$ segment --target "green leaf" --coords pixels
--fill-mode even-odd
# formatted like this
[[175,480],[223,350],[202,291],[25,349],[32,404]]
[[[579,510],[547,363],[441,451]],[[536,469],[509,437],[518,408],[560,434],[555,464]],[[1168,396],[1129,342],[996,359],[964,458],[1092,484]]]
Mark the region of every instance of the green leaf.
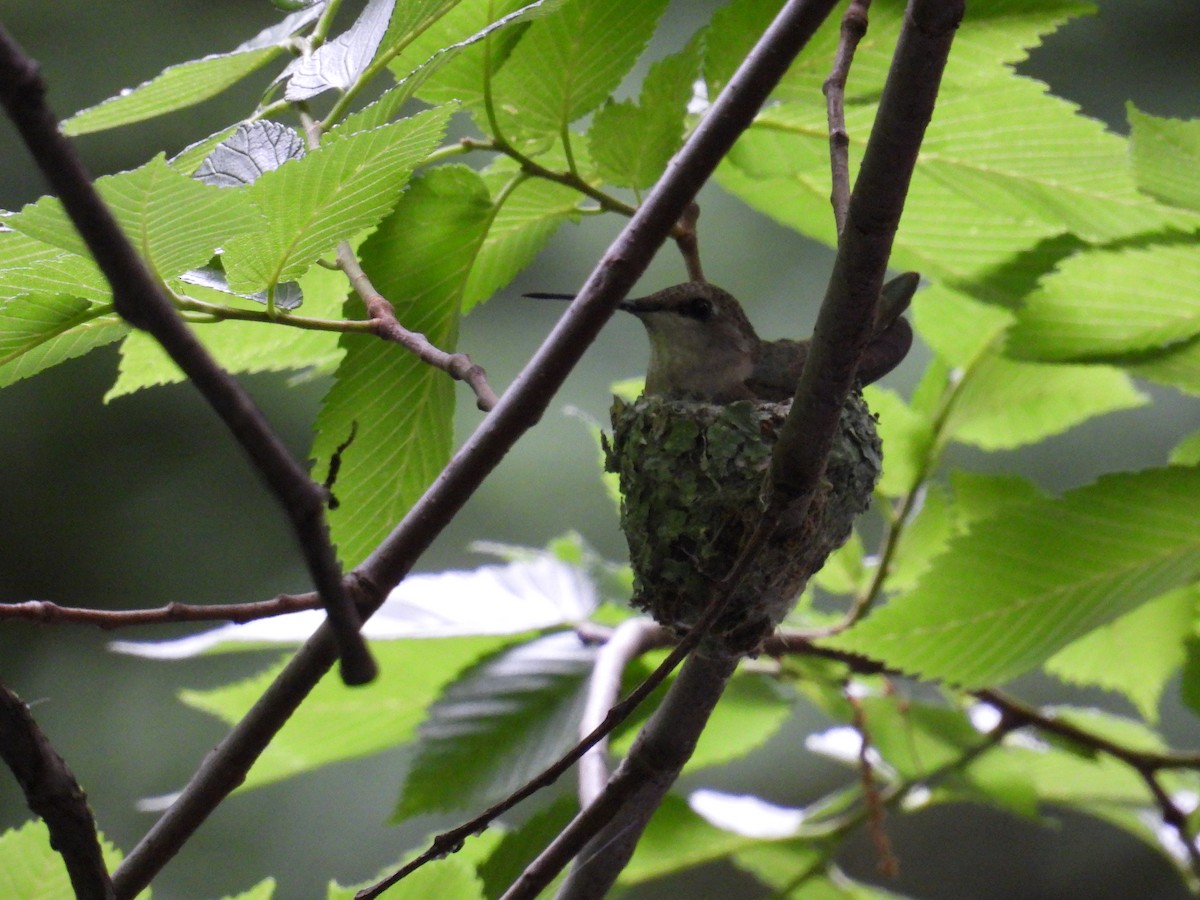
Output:
[[830,554],[825,563],[812,577],[812,583],[826,592],[837,595],[848,595],[856,593],[863,582],[866,574],[863,557],[864,551],[861,537],[856,529],[845,544]]
[[36,240],[18,232],[0,228],[0,300],[39,294],[74,296],[97,302],[105,302],[111,299],[111,292],[103,275],[92,260],[66,251],[57,246]]
[[1185,662],[1187,642],[1194,632],[1192,626],[1200,599],[1200,588],[1193,586],[1169,592],[1076,640],[1048,660],[1045,667],[1048,672],[1069,683],[1097,686],[1125,694],[1148,722],[1156,722],[1159,701],[1167,682]]
[[[205,185],[169,168],[161,153],[137,169],[97,179],[95,187],[140,255],[163,280],[208,262],[218,247],[250,230],[257,222],[245,192]],[[84,258],[91,255],[57,198],[44,197],[4,221],[6,225],[33,238],[61,248]]]
[[[1106,131],[1100,122],[1079,116],[1073,106],[1047,94],[1041,83],[1013,75],[1008,65],[1016,40],[1029,47],[1080,4],[1046,4],[1044,16],[1028,4],[972,5],[959,31],[945,79],[958,90],[944,90],[923,144],[894,250],[894,262],[933,277],[962,280],[979,277],[1039,240],[1070,233],[1094,243],[1193,221],[1185,212],[1166,210],[1138,192],[1130,174],[1124,141]],[[816,69],[783,94],[784,102],[763,111],[717,172],[720,183],[766,214],[792,228],[831,245],[837,240],[828,208],[829,176],[827,124],[814,72],[828,72],[836,41],[823,41],[816,56],[805,55]],[[857,93],[847,105],[846,124],[850,134],[853,170],[875,117],[877,89],[873,69],[860,70],[860,49],[851,83]],[[882,20],[873,8],[868,54],[895,40],[885,32],[899,21],[894,14]],[[709,42],[721,40],[715,24]]]
[[[430,366],[402,348],[377,337],[346,334],[339,344],[347,352],[318,418],[312,454],[318,473],[326,471],[332,454],[356,427],[356,439],[344,452],[335,491],[341,505],[328,516],[343,564],[350,566],[360,562],[398,522],[442,468],[450,453],[454,391],[449,375]],[[492,212],[486,191],[476,174],[462,166],[436,168],[414,182],[394,211],[363,245],[360,259],[375,288],[391,302],[402,326],[425,335],[438,349],[454,350],[462,292]],[[357,298],[348,305],[362,315]]]
[[64,133],[74,136],[96,132],[149,119],[197,104],[222,92],[262,67],[280,54],[280,47],[266,47],[249,52],[217,54],[169,67],[153,79],[107,100],[98,105],[81,111],[62,123]]
[[463,0],[408,45],[389,65],[391,72],[406,85],[415,75],[424,75],[430,67],[437,70],[417,88],[418,95],[427,102],[436,104],[457,100],[466,109],[477,111],[483,109],[486,82],[507,58],[516,42],[524,33],[527,21],[550,12],[562,4],[559,0]]
[[1135,353],[1125,357],[1115,360],[1132,375],[1179,389],[1192,395],[1200,395],[1200,335],[1162,350],[1143,353]]
[[767,742],[790,718],[793,712],[789,697],[770,678],[753,674],[741,674],[730,681],[722,700],[699,739],[695,750],[684,769],[692,773],[706,767],[722,765],[744,757]]
[[[790,717],[792,710],[789,698],[766,676],[738,671],[730,681],[720,704],[716,708],[685,767],[684,772],[691,772],[741,759],[767,742]],[[652,712],[653,705],[648,703],[623,726],[618,737],[611,742],[613,754],[625,754],[635,738],[637,732]]]
[[955,540],[911,593],[895,600],[827,644],[878,658],[899,669],[969,687],[999,682],[1028,671],[1077,638],[1166,591],[1190,583],[1200,572],[1200,469],[1177,467],[1108,476],[1059,498],[1008,507]]
[[867,697],[859,701],[872,745],[903,780],[918,780],[954,763],[985,740],[962,711],[920,702],[899,702],[896,697]]
[[1200,334],[1200,297],[1195,290],[1200,278],[1200,252],[1195,242],[1082,253],[1063,262],[1028,299],[1009,338],[1008,351],[1016,357],[1049,360],[1105,359],[1133,351],[1161,349]]
[[884,468],[877,490],[889,497],[899,497],[913,489],[924,473],[933,442],[932,421],[905,403],[895,391],[875,385],[864,388],[864,396],[870,409],[878,416],[878,431],[884,447]]
[[485,886],[485,897],[499,897],[520,876],[526,866],[561,833],[578,811],[578,803],[571,795],[560,797],[522,823],[519,827],[505,834],[488,858],[477,868]]
[[[421,814],[482,808],[515,790],[544,769],[575,743],[587,684],[595,657],[594,649],[583,646],[572,632],[562,632],[507,650],[468,669],[444,689],[421,727],[419,744],[395,814],[398,820]],[[445,790],[452,782],[454,791]]]
[[955,470],[950,473],[950,480],[954,495],[953,510],[956,528],[960,533],[970,529],[975,523],[992,517],[1009,507],[1048,499],[1049,495],[1043,492],[1034,484],[1021,476],[1005,474],[994,475]]
[[250,293],[300,276],[318,257],[332,251],[336,243],[378,223],[391,210],[412,173],[441,137],[452,109],[444,106],[377,129],[327,141],[318,149],[262,175],[246,193],[261,217],[257,228],[225,243],[225,266],[231,288]]
[[168,67],[155,78],[132,89],[128,89],[96,106],[81,111],[62,123],[64,134],[75,136],[144,120],[194,105],[223,91],[281,54],[293,35],[321,15],[323,3],[291,15],[228,53],[216,54]]
[[1106,366],[1055,365],[1020,362],[998,355],[1011,314],[939,285],[918,295],[915,313],[918,331],[950,366],[963,369],[942,423],[943,439],[953,439],[989,450],[1010,449],[1056,434],[1095,416],[1143,405],[1147,400],[1121,372]]
[[1182,120],[1158,117],[1141,112],[1130,102],[1126,107],[1131,128],[1130,145],[1135,175],[1141,189],[1168,204],[1200,211],[1200,187],[1193,176],[1200,166],[1200,119]]
[[618,186],[640,189],[648,188],[658,179],[672,155],[677,151],[683,140],[685,118],[700,64],[700,40],[695,36],[683,50],[652,65],[643,83],[639,102],[609,100],[594,116],[587,135],[591,155],[601,175],[608,181]]
[[[831,851],[820,843],[807,839],[787,841],[763,842],[734,854],[731,862],[775,890],[771,896],[786,900],[865,900],[886,900],[903,897],[874,885],[869,885],[853,880],[830,863]],[[801,884],[797,884],[800,874],[811,872],[818,873],[805,876]],[[828,874],[822,874],[826,868],[831,870]]]
[[[222,321],[192,324],[193,332],[218,363],[231,373],[299,370],[332,371],[343,355],[336,332],[289,326],[285,315],[278,322]],[[105,402],[147,387],[178,383],[186,380],[183,373],[155,339],[143,332],[134,331],[123,341],[117,379],[104,398]],[[349,287],[344,273],[314,266],[301,279],[299,284],[306,300],[306,317],[339,319]],[[181,293],[224,306],[231,305],[229,296],[186,284],[180,286]]]
[[[257,788],[333,763],[369,755],[412,740],[428,706],[442,688],[466,666],[512,640],[509,636],[374,642],[372,649],[382,669],[379,677],[368,686],[348,688],[336,677],[324,677],[253,766],[241,789]],[[240,720],[261,695],[283,666],[283,662],[266,671],[240,682],[207,691],[182,690],[180,697],[184,704],[215,716],[231,725]]]
[[1096,803],[1116,803],[1129,806],[1145,806],[1150,799],[1144,782],[1133,769],[1106,755],[1087,756],[1069,749],[1053,746],[1036,749],[1018,746],[1005,746],[1004,751],[985,754],[972,762],[969,773],[971,780],[984,783],[1027,780],[1042,804],[1059,804],[1090,812]]
[[95,348],[118,340],[129,332],[129,327],[107,307],[72,297],[36,295],[14,299],[0,305],[0,387],[7,386],[66,360],[80,356]]
[[[567,221],[577,221],[579,217],[577,206],[579,195],[573,189],[541,179],[529,179],[521,182],[506,198],[496,213],[474,263],[464,293],[464,313],[506,285],[534,258],[561,224]],[[495,194],[515,174],[506,165],[495,165],[484,177]]]
[[230,895],[227,900],[271,900],[275,895],[276,883],[274,878],[266,878],[251,888],[236,895]]
[[[423,866],[387,890],[388,900],[469,900],[484,900],[483,885],[469,861],[454,856],[438,860],[436,864]],[[398,866],[388,866],[377,877],[357,885],[343,887],[333,881],[328,885],[327,900],[354,900],[357,892],[373,885],[395,871]]]
[[1200,638],[1194,637],[1185,643],[1186,656],[1182,672],[1180,691],[1182,701],[1194,715],[1200,715]]
[[1096,416],[1144,405],[1149,399],[1133,387],[1127,376],[1113,368],[1105,366],[1063,366],[1016,363],[998,356],[987,356],[974,367],[956,395],[956,400],[945,424],[945,432],[955,440],[989,450],[1004,450],[1038,442]]
[[[62,856],[51,847],[48,829],[42,820],[34,820],[0,834],[0,896],[25,900],[54,900],[75,896]],[[101,836],[101,850],[107,868],[110,872],[121,862],[122,854]],[[138,897],[149,897],[149,890],[141,892]]]
[[1196,431],[1180,441],[1172,451],[1169,460],[1172,465],[1195,465],[1200,463],[1200,431]]
[[506,135],[559,137],[569,124],[598,107],[618,85],[645,48],[666,5],[667,0],[569,0],[553,14],[534,21],[492,82],[497,114]]
[[632,858],[619,877],[618,885],[627,887],[723,858],[733,853],[758,844],[759,840],[715,827],[689,808],[687,802],[676,796],[668,795],[656,811],[639,842]]
[[906,524],[900,535],[898,545],[885,584],[885,590],[889,592],[901,592],[911,590],[922,576],[935,562],[937,557],[946,549],[953,530],[953,508],[944,485],[930,484],[924,493],[916,512]]

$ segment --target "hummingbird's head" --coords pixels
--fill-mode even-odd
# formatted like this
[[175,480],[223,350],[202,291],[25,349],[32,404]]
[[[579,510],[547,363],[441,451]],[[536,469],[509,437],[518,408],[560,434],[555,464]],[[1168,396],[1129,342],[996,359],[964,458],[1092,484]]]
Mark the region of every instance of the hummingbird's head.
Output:
[[637,316],[647,330],[651,351],[646,380],[646,393],[684,397],[719,403],[748,398],[752,395],[744,383],[753,371],[759,352],[759,340],[736,298],[722,289],[706,282],[688,282],[670,287],[648,296],[624,301],[619,307]]
[[[723,289],[706,282],[685,282],[647,296],[623,301],[618,308],[636,315],[647,330],[651,346],[645,393],[720,403],[753,398],[753,392],[744,384],[753,371],[760,354],[760,341],[737,300]],[[573,294],[531,293],[524,295],[535,299],[572,300]]]

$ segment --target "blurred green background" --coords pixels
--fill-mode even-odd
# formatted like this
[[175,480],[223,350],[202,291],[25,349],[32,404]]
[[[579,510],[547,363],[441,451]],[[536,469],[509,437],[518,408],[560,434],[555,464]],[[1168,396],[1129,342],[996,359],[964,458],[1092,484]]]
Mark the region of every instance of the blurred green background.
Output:
[[[108,348],[0,392],[0,603],[36,598],[71,605],[123,608],[255,600],[308,586],[283,520],[232,442],[186,384],[100,403],[117,370],[115,349]],[[107,837],[129,850],[154,819],[133,802],[178,788],[224,729],[173,699],[179,686],[205,688],[260,670],[275,655],[256,653],[170,664],[116,657],[105,649],[110,636],[93,630],[0,624],[0,679],[22,695],[86,787]],[[274,874],[282,898],[322,897],[327,879],[351,883],[374,873],[443,822],[427,820],[384,828],[403,777],[405,754],[395,751],[228,801],[154,884],[158,898],[218,897]],[[1066,815],[1060,827],[1042,828],[993,810],[940,808],[887,822],[904,870],[895,888],[925,898],[1184,897],[1167,866],[1146,848],[1107,826]],[[478,565],[466,546],[477,538],[535,545],[573,528],[611,559],[625,552],[613,510],[598,482],[595,444],[569,408],[601,421],[607,416],[609,382],[641,373],[647,348],[638,323],[614,319],[540,424],[514,451],[422,561],[420,570]],[[52,3],[7,1],[0,8],[0,22],[42,64],[56,109],[62,116],[147,79],[171,63],[231,48],[280,16],[266,0]],[[1122,133],[1126,99],[1152,114],[1200,116],[1200,4],[1192,0],[1099,0],[1097,16],[1077,20],[1047,40],[1021,68]],[[762,334],[772,337],[808,330],[832,255],[800,240],[709,187],[702,195],[701,241],[707,273],[742,298]],[[960,449],[950,461],[976,469],[1017,471],[1054,490],[1087,482],[1103,471],[1161,464],[1177,439],[1199,425],[1195,404],[1153,389],[1153,406],[1111,416],[1022,452],[990,455]],[[530,271],[464,323],[460,347],[486,368],[497,390],[508,384],[562,310],[520,299],[526,290],[574,290],[622,223],[612,217],[564,228]],[[171,153],[251,109],[258,93],[246,89],[180,114],[80,141],[95,175],[136,166],[161,147]],[[845,774],[793,751],[815,722],[796,721],[753,758],[710,777],[706,784],[794,805],[811,800]],[[282,376],[244,380],[298,456],[304,457],[324,382],[289,387]],[[0,128],[0,207],[14,209],[44,193],[39,176],[6,122]],[[748,897],[754,885],[721,865],[706,870],[700,883],[643,888],[637,896]],[[718,3],[685,1],[671,8],[660,35],[662,50],[676,48]],[[1029,678],[1014,688],[1031,700],[1062,698],[1128,711],[1119,700]],[[1163,726],[1173,742],[1195,747],[1200,731],[1179,709],[1172,690]],[[29,818],[8,774],[0,776],[0,829]],[[649,291],[683,278],[677,256],[665,252],[642,282]],[[872,878],[874,853],[864,839],[855,839],[843,859],[851,873]],[[913,385],[925,361],[918,351],[888,381],[903,392]],[[459,439],[481,420],[466,392],[460,390]],[[124,638],[163,638],[186,629],[125,631]]]

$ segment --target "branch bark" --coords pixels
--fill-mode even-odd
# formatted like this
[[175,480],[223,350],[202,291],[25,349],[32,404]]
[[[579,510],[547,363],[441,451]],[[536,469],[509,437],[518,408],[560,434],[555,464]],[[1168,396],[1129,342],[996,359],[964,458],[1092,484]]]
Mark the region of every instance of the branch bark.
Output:
[[83,791],[70,769],[35,722],[26,704],[6,687],[0,683],[0,756],[12,771],[24,794],[31,810],[45,821],[49,831],[51,846],[62,855],[76,896],[80,900],[111,900],[116,895],[104,862],[95,822]]
[[578,859],[558,896],[558,900],[598,900],[605,897],[633,852],[647,823],[693,752],[697,742],[739,661],[731,656],[712,657],[694,653],[687,658],[677,678],[599,797],[578,815],[509,888],[501,900],[528,900],[537,896],[574,857]]

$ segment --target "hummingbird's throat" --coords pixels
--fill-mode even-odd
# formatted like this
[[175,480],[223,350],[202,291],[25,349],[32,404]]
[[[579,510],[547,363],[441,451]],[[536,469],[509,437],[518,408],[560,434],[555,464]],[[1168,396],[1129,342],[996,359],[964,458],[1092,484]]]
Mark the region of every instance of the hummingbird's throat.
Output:
[[755,369],[752,351],[733,336],[723,336],[716,340],[713,333],[688,322],[681,322],[682,327],[673,328],[670,333],[649,327],[651,349],[646,381],[646,393],[652,395],[686,397],[722,404],[753,396],[745,383]]

